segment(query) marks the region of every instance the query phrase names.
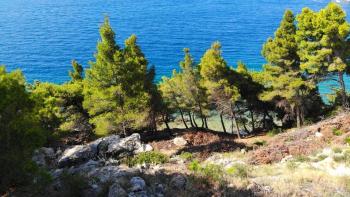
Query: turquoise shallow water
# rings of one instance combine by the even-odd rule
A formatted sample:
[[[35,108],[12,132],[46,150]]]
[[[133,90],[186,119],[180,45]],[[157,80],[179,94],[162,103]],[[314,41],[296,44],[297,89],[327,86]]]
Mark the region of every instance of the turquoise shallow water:
[[[150,63],[156,66],[158,79],[163,75],[169,75],[173,69],[178,67],[178,63],[183,55],[181,50],[185,47],[189,47],[197,61],[212,42],[218,40],[222,42],[224,55],[230,65],[234,65],[238,60],[243,60],[250,69],[259,70],[264,62],[260,54],[262,45],[267,38],[272,35],[279,23],[285,9],[289,8],[296,12],[307,6],[317,10],[326,5],[330,1],[324,0],[315,1],[309,0],[199,0],[179,0],[175,1],[165,0],[99,0],[56,0],[1,0],[0,5],[0,64],[6,64],[10,69],[21,68],[30,82],[35,79],[60,83],[68,80],[67,72],[70,68],[70,61],[75,58],[86,67],[89,60],[92,60],[98,38],[98,27],[103,20],[104,14],[110,16],[111,23],[117,34],[117,42],[121,45],[130,34],[135,33],[139,38],[139,42]],[[350,13],[350,5],[343,4],[345,10]],[[324,85],[321,88],[324,93],[329,85]],[[349,87],[350,80],[346,79]]]

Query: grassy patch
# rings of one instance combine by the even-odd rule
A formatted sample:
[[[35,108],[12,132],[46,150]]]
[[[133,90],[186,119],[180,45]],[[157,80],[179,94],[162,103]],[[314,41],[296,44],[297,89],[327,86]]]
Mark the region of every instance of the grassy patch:
[[[333,131],[333,135],[337,136],[341,136],[344,132],[342,130],[335,128],[333,128],[332,133]]]
[[[188,165],[188,169],[192,171],[197,176],[199,176],[211,179],[212,180],[221,182],[223,179],[224,174],[223,167],[219,165],[211,164],[210,164],[203,166],[197,161],[199,160],[194,160]]]
[[[235,176],[243,179],[244,178],[248,178],[248,171],[249,171],[247,166],[242,164],[237,164],[227,169],[226,172],[227,174]]]
[[[310,161],[310,158],[306,156],[302,155],[297,155],[294,157],[294,161],[299,162],[306,162]]]
[[[267,132],[267,136],[270,136],[271,137],[276,135],[282,132],[280,131],[282,130],[275,128]]]
[[[154,165],[166,163],[169,159],[168,156],[165,155],[161,153],[155,151],[151,151],[149,152],[144,152],[134,156],[135,157],[130,157],[125,159],[124,162],[125,163],[129,166],[134,166],[138,164],[154,164]]]
[[[187,161],[191,161],[193,158],[193,154],[189,152],[182,152],[179,156],[180,158]]]
[[[321,154],[317,156],[318,161],[321,161],[327,158],[328,156],[329,155]]]

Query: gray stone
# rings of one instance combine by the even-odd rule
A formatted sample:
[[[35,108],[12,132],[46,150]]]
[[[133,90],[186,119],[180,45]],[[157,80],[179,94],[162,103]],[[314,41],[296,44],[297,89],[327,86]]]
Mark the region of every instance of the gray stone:
[[[152,151],[153,149],[153,147],[149,144],[142,144],[140,148],[135,151],[135,153],[139,154],[137,153],[139,153]]]
[[[32,161],[34,161],[38,166],[43,167],[48,167],[48,166],[52,161],[55,157],[55,153],[53,149],[51,148],[42,147],[34,151],[33,158],[32,156]]]
[[[145,189],[146,185],[145,181],[140,177],[132,177],[130,181],[131,186],[131,190],[132,192],[136,192],[143,191]]]
[[[170,182],[170,185],[173,189],[184,190],[186,187],[187,180],[186,177],[180,174],[173,176]]]
[[[127,197],[128,195],[126,191],[117,183],[112,184],[109,188],[108,197]]]
[[[138,192],[132,192],[128,194],[128,197],[148,197],[147,192],[145,191],[140,191]]]
[[[187,141],[182,137],[177,137],[173,139],[173,143],[178,146],[183,146],[187,145]]]
[[[104,162],[100,161],[89,160],[89,161],[85,163],[78,166],[71,167],[68,171],[71,174],[86,174],[103,165],[103,163]]]
[[[158,197],[163,197],[165,193],[165,186],[162,184],[156,184],[155,187],[155,196]]]
[[[86,161],[95,157],[96,157],[97,153],[97,149],[94,145],[93,142],[90,146],[90,144],[84,145],[77,145],[65,150],[62,155],[59,159],[58,162],[58,166],[62,168],[63,167],[67,167],[72,166],[77,164],[82,163]]]
[[[102,183],[111,182],[112,182],[123,176],[129,175],[131,173],[129,172],[121,169],[117,166],[104,166],[102,167],[96,168],[86,174],[87,176],[87,177],[95,179]]]

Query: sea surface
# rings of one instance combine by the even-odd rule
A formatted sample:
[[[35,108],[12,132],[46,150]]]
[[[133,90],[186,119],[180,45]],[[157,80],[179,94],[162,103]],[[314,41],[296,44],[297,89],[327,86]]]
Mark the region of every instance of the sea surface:
[[[122,46],[125,39],[134,33],[138,36],[138,41],[150,63],[156,66],[158,80],[164,75],[169,76],[173,69],[178,68],[178,63],[183,57],[183,48],[190,48],[194,57],[197,62],[213,41],[220,41],[223,46],[223,54],[228,63],[233,66],[240,60],[246,63],[250,70],[260,70],[265,61],[261,55],[261,48],[266,39],[271,36],[279,24],[285,10],[290,9],[296,13],[300,12],[303,7],[308,7],[317,10],[328,4],[329,0],[208,0],[78,0],[0,0],[0,64],[6,65],[9,70],[20,68],[30,82],[36,80],[62,83],[68,80],[68,71],[71,67],[70,62],[74,58],[86,67],[90,66],[88,62],[94,59],[94,54],[99,36],[98,29],[105,16],[109,16],[113,28],[117,36],[117,43]],[[350,13],[350,6],[346,3],[341,3],[346,11]],[[329,83],[321,86],[322,92],[326,92],[329,87]],[[350,81],[348,77],[346,82],[350,87]]]

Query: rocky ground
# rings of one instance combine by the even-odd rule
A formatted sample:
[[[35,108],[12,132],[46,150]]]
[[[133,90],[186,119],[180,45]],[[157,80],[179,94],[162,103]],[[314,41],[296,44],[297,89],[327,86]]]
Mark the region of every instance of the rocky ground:
[[[143,134],[134,134],[125,138],[115,135],[97,139],[84,144],[37,149],[33,157],[33,161],[43,168],[47,169],[52,179],[49,185],[37,192],[46,196],[106,196],[110,197],[119,196],[137,197],[188,196],[350,196],[350,149],[348,143],[350,143],[350,113],[344,113],[313,125],[298,129],[293,129],[274,136],[248,136],[244,139],[236,139],[233,135],[208,131],[174,130],[170,133],[164,131],[156,135],[147,133]],[[34,192],[25,189],[14,192],[14,196],[37,196]],[[143,162],[130,165],[130,158],[141,156],[146,158]],[[159,155],[163,155],[160,163],[157,159]]]

